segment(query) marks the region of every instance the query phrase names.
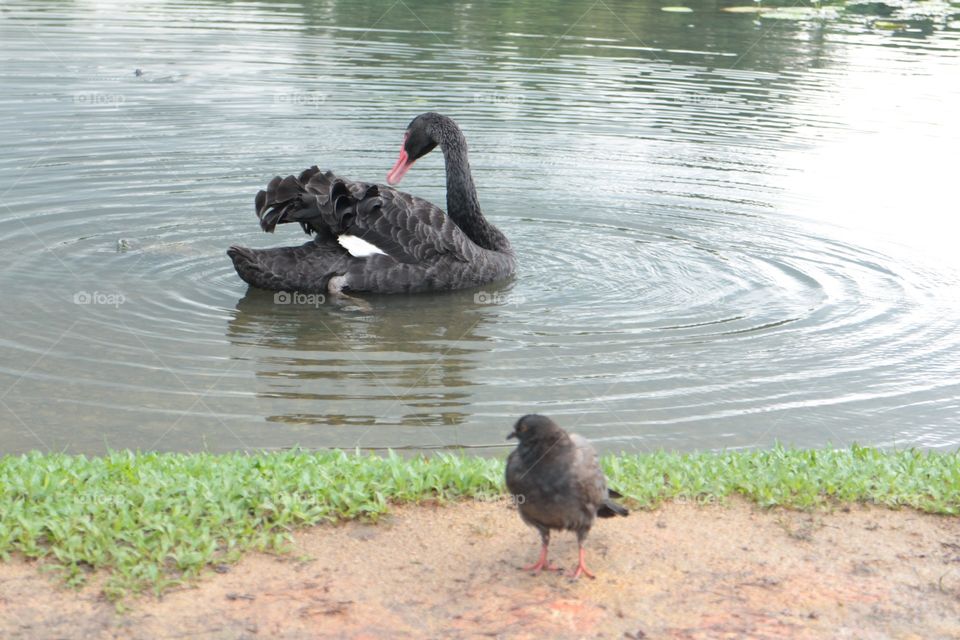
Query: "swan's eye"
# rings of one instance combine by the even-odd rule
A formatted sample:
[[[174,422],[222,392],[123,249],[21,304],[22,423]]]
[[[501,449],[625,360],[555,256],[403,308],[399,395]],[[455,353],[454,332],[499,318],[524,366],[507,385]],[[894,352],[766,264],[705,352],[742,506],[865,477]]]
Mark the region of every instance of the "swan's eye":
[[[407,133],[404,145],[404,149],[411,160],[416,160],[433,150],[438,144],[421,129],[413,129]]]

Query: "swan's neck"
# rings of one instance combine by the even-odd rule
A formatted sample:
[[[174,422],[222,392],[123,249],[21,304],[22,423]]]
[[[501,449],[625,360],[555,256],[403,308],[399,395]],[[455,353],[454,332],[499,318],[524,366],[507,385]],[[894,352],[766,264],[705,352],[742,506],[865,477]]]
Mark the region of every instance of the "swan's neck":
[[[486,220],[481,209],[469,165],[466,141],[460,131],[456,129],[441,145],[445,160],[447,195],[447,213],[475,244],[484,248],[497,251],[510,250],[510,245],[505,235]]]

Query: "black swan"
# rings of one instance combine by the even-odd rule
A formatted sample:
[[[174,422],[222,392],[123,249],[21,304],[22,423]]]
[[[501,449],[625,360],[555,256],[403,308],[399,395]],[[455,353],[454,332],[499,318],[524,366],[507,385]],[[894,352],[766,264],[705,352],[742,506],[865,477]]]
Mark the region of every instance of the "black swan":
[[[260,250],[233,246],[227,252],[241,278],[253,286],[269,290],[319,293],[364,292],[389,293],[436,291],[473,287],[504,278],[515,272],[515,258],[507,237],[483,217],[469,166],[466,141],[458,125],[448,117],[432,112],[416,116],[407,128],[397,163],[387,175],[387,183],[396,186],[415,161],[439,145],[446,161],[447,214],[429,202],[387,186],[350,181],[312,166],[297,177],[275,178],[255,198],[256,211],[263,231],[272,232],[278,223],[297,222],[314,239],[302,245]]]

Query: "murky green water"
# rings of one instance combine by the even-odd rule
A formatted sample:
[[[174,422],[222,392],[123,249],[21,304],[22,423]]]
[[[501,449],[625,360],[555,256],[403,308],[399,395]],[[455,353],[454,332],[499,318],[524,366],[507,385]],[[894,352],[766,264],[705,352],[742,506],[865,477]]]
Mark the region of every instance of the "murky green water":
[[[960,260],[957,256],[957,152],[960,135],[960,8],[926,2],[881,17],[865,12],[788,21],[720,10],[738,3],[692,2],[693,13],[664,12],[654,1],[433,3],[423,2],[124,2],[5,0],[0,6],[0,306],[0,451],[209,448],[500,445],[516,415],[544,412],[611,449],[706,448],[857,443],[952,448],[960,444]],[[295,173],[314,163],[352,178],[381,181],[395,159],[407,121],[427,109],[453,116],[466,131],[483,209],[512,240],[521,262],[516,279],[484,290],[411,297],[371,297],[365,305],[280,305],[269,292],[247,291],[223,252],[232,243],[269,247],[305,240],[293,227],[263,235],[253,214],[253,195],[275,174]],[[443,204],[443,160],[436,153],[416,164],[402,188]]]

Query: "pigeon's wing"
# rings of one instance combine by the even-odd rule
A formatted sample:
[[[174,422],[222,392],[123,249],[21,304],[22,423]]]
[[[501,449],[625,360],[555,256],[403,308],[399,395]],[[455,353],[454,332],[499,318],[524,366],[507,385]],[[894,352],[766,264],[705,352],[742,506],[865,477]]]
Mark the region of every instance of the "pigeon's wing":
[[[608,496],[605,478],[599,463],[599,458],[595,449],[587,439],[575,434],[571,434],[570,438],[575,448],[571,472],[575,481],[575,485],[581,494],[583,500],[599,507]]]
[[[620,493],[608,489],[596,450],[588,440],[576,434],[571,434],[570,438],[575,447],[573,471],[576,480],[576,484],[584,501],[596,506],[596,512],[599,517],[612,517],[616,515],[626,516],[629,512],[626,508],[614,502],[611,498],[616,497],[622,497]]]

